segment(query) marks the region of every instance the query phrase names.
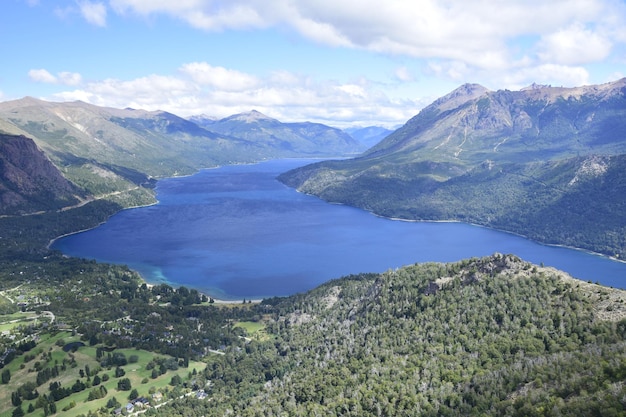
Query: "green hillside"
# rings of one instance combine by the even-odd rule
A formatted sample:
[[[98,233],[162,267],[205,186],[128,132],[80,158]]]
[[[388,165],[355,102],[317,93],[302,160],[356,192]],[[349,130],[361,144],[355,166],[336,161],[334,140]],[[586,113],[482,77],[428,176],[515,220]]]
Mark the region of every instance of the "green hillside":
[[[208,405],[192,402],[166,408],[168,415],[207,416],[231,414],[245,416],[311,415],[406,416],[545,416],[622,415],[626,410],[624,382],[626,358],[625,293],[574,280],[559,272],[526,263],[513,256],[496,254],[490,257],[447,264],[420,264],[385,273],[353,276],[330,282],[311,292],[286,299],[265,300],[258,308],[269,316],[265,330],[272,340],[253,344],[231,360],[225,359],[230,368],[207,369],[207,377],[217,382],[209,393],[215,400]]]
[[[624,208],[626,204],[624,158],[626,151],[626,79],[614,83],[571,89],[543,87],[515,92],[505,91],[491,92],[477,85],[463,86],[424,109],[402,127],[358,158],[342,161],[323,162],[297,169],[279,177],[286,184],[329,201],[357,206],[384,216],[407,219],[467,221],[521,234],[542,242],[568,245],[618,257],[626,257]]]

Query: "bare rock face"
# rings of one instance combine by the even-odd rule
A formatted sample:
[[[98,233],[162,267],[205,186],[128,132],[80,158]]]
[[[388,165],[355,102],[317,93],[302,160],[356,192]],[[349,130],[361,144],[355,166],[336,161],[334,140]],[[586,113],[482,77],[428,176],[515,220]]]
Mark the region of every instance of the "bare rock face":
[[[48,159],[32,140],[24,136],[19,136],[0,134],[0,214],[23,214],[60,208],[64,206],[74,204],[78,201],[75,195],[81,192],[72,183],[68,181]]]

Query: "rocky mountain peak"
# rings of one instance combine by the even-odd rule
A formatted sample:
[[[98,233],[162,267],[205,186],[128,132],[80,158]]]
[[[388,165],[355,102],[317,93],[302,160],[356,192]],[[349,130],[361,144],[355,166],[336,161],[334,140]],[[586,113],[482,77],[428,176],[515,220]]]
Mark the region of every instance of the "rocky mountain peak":
[[[234,121],[238,121],[246,123],[257,123],[261,121],[278,121],[272,118],[271,118],[256,110],[250,110],[252,111],[236,114],[228,117],[222,120]]]
[[[444,111],[456,108],[465,103],[487,94],[491,91],[480,84],[472,83],[467,83],[462,85],[446,95],[436,100],[431,106],[434,106],[438,108],[442,111]]]

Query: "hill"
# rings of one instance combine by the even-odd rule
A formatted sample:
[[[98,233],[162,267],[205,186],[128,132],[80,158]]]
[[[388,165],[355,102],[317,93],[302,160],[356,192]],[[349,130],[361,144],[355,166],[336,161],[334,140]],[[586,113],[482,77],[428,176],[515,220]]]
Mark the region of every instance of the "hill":
[[[393,130],[378,126],[370,126],[366,127],[358,127],[348,128],[343,131],[349,134],[360,143],[369,148],[379,143],[383,139],[390,134],[393,133]]]
[[[460,220],[497,228],[521,234],[542,242],[574,246],[614,256],[626,257],[624,208],[626,204],[624,163],[626,146],[626,78],[612,83],[568,89],[536,86],[518,91],[490,91],[479,85],[464,85],[429,105],[399,129],[357,158],[343,161],[330,161],[304,167],[281,176],[281,180],[287,184],[330,201],[357,206],[387,217],[427,220]]]
[[[96,106],[79,101],[62,103],[44,101],[28,97],[22,99],[0,103],[0,132],[30,137],[66,178],[90,196],[113,198],[124,206],[143,204],[153,201],[152,189],[155,178],[189,174],[203,168],[225,164],[253,162],[271,158],[347,155],[363,149],[357,142],[339,130],[313,123],[286,124],[264,117],[257,117],[254,123],[242,122],[241,115],[217,121],[207,130],[207,118],[195,118],[201,125],[166,112],[108,108]]]
[[[237,415],[482,416],[541,416],[620,415],[624,410],[623,396],[626,392],[623,383],[626,358],[624,292],[577,281],[558,271],[529,264],[512,255],[496,255],[445,264],[419,264],[380,274],[363,274],[332,281],[310,292],[283,299],[264,300],[258,308],[269,317],[265,328],[270,340],[249,345],[243,353],[223,362],[236,366],[227,372],[219,365],[207,370],[207,378],[217,381],[209,393],[213,399],[209,404],[183,402],[163,410],[170,415]]]
[[[254,110],[249,112],[234,115],[218,120],[203,119],[205,128],[216,133],[244,139],[256,143],[263,143],[286,152],[293,152],[297,151],[300,156],[338,156],[358,153],[364,150],[364,146],[342,131],[322,124],[309,122],[301,123],[283,123]]]

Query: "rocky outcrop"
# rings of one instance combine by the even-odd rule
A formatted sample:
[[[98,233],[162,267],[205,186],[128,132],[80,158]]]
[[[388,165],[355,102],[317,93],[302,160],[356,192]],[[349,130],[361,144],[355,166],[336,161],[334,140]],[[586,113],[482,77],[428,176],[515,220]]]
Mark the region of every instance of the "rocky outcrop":
[[[55,209],[77,203],[76,195],[80,192],[72,183],[67,180],[36,145],[33,140],[23,136],[0,134],[0,215],[24,214]]]

